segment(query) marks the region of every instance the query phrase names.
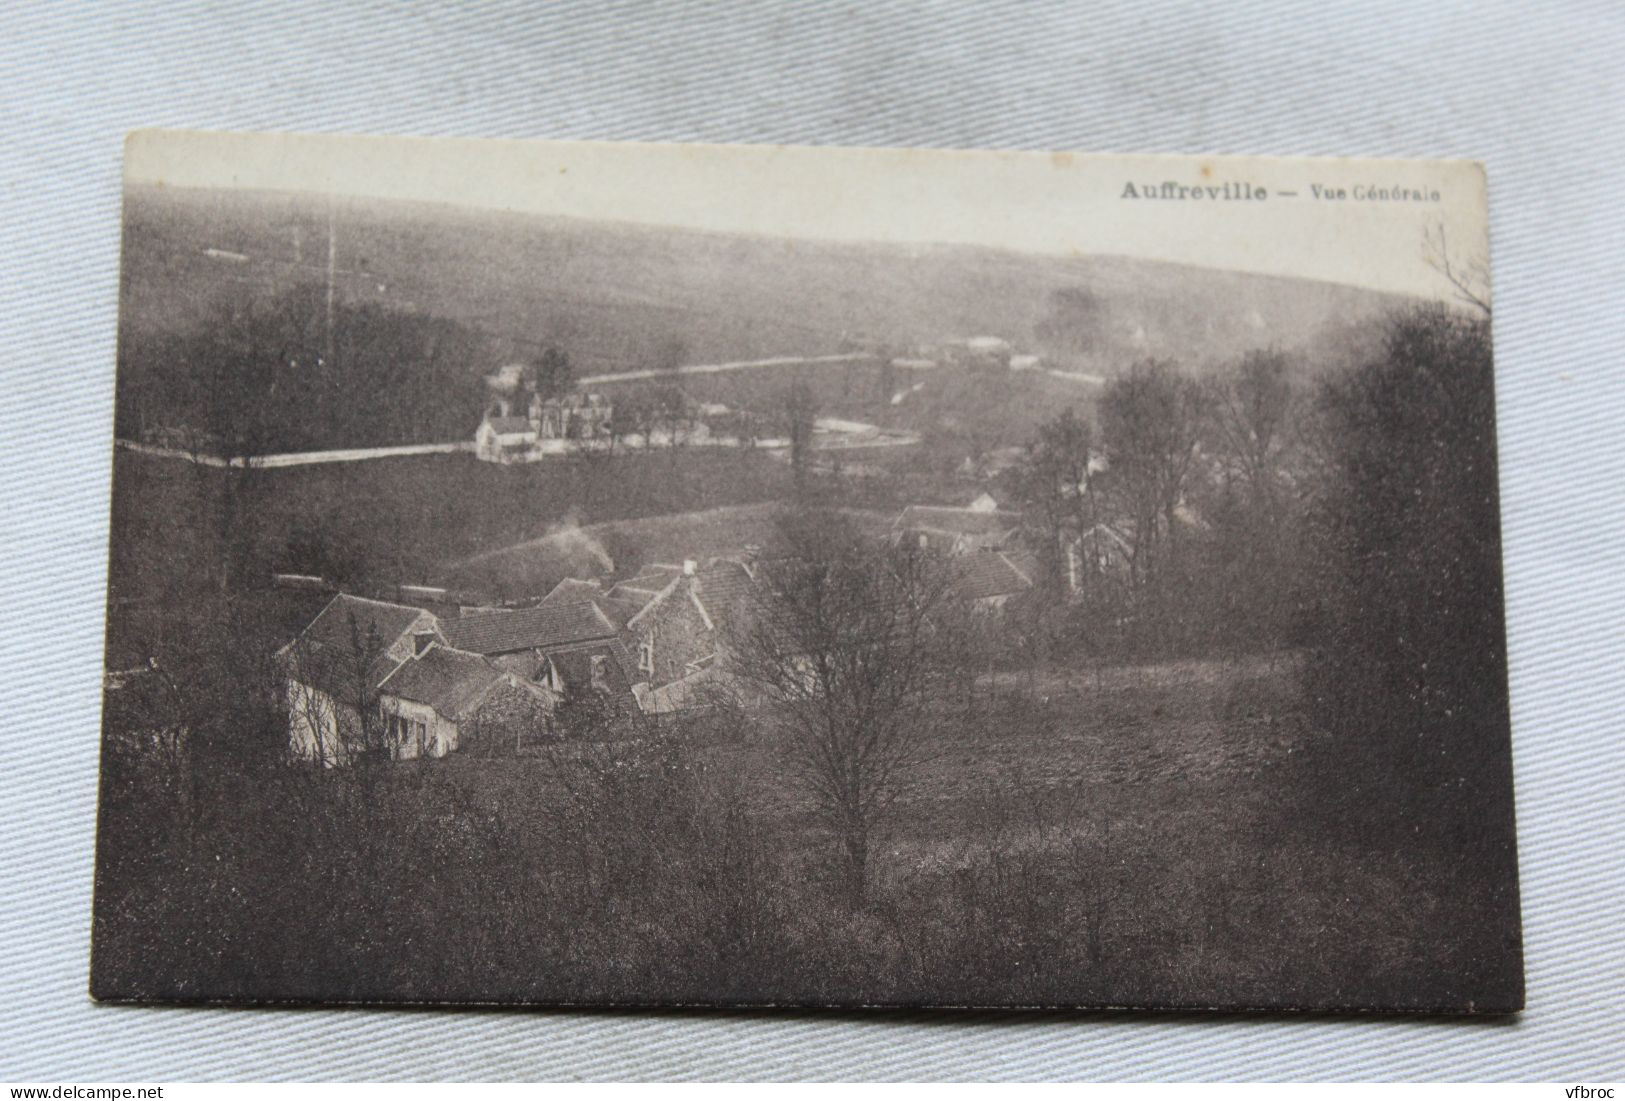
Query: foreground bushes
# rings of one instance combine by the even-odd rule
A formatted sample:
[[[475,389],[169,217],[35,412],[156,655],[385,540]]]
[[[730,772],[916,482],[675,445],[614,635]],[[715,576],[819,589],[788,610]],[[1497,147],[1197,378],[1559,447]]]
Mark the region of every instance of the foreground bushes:
[[[94,990],[103,997],[594,1002],[1117,1004],[1128,1002],[1314,1004],[1383,994],[1402,1001],[1424,975],[1449,972],[1454,939],[1436,897],[1442,866],[1423,853],[1361,851],[1301,818],[1284,826],[1269,814],[1294,776],[1262,754],[1256,776],[1146,754],[1213,711],[1207,692],[1236,695],[1235,718],[1192,742],[1258,738],[1258,706],[1292,724],[1264,689],[1234,675],[1211,684],[1201,677],[1084,689],[1112,706],[1093,710],[1011,692],[943,734],[952,751],[928,783],[910,792],[902,823],[879,840],[865,904],[851,907],[835,840],[817,830],[811,811],[762,768],[774,747],[712,740],[685,729],[640,741],[560,743],[541,755],[502,759],[454,758],[323,771],[200,760],[180,770],[151,744],[109,739],[97,897]],[[1116,745],[1097,780],[1079,784],[1043,773],[1031,747],[1082,735]],[[1290,673],[1263,684],[1285,695]]]

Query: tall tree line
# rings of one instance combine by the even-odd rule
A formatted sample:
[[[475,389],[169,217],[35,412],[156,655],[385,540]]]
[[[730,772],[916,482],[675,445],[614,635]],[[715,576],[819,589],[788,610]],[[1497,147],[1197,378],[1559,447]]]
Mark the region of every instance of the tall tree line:
[[[1213,650],[1274,650],[1287,644],[1337,644],[1346,663],[1415,670],[1465,646],[1499,614],[1499,559],[1478,550],[1497,538],[1488,321],[1440,307],[1415,309],[1388,320],[1379,352],[1357,367],[1323,373],[1279,350],[1259,349],[1204,377],[1160,358],[1136,362],[1108,384],[1091,421],[1068,409],[1038,431],[1010,487],[1026,515],[1028,537],[1050,587],[1072,595],[1072,634],[1113,640],[1125,655]],[[1459,612],[1440,604],[1460,585],[1495,595]],[[1429,698],[1445,690],[1395,673],[1396,682]],[[1479,682],[1500,659],[1482,661]]]
[[[488,360],[485,338],[457,322],[371,303],[337,304],[329,344],[325,290],[319,285],[306,283],[267,301],[242,300],[225,304],[209,321],[183,331],[160,334],[128,333],[120,342],[116,426],[120,437],[194,441],[202,449],[226,458],[286,451],[433,442],[465,438],[479,417],[484,396],[475,366]]]

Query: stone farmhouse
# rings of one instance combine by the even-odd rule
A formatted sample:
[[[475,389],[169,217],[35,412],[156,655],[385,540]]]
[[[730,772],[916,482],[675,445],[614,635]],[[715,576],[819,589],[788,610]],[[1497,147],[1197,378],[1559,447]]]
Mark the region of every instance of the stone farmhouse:
[[[542,606],[567,604],[584,599],[618,629],[634,670],[631,679],[632,693],[643,713],[666,714],[696,704],[700,684],[717,682],[731,647],[744,637],[757,576],[746,558],[714,558],[703,564],[689,559],[679,565],[654,565],[605,589],[597,582],[565,579],[543,599]]]
[[[367,702],[376,686],[417,651],[419,633],[437,639],[435,618],[423,610],[341,594],[333,598],[299,636],[276,652],[286,681],[285,699],[289,714],[290,748],[296,756],[329,764],[345,763],[367,740]]]
[[[421,608],[339,593],[298,636],[276,652],[283,672],[291,751],[295,756],[329,765],[348,764],[360,752],[378,752],[393,757],[442,756],[458,748],[467,734],[478,727],[496,728],[502,715],[552,709],[557,697],[546,686],[512,674],[475,653],[450,645],[440,617]]]
[[[558,698],[543,687],[501,671],[475,654],[435,643],[401,664],[380,683],[377,689],[384,745],[394,757],[406,759],[421,756],[442,757],[474,739],[518,737],[514,722],[542,716],[556,704]]]
[[[707,693],[700,686],[717,681],[755,581],[750,568],[740,560],[718,559],[652,567],[605,590],[599,582],[565,579],[535,607],[514,609],[435,606],[438,610],[339,593],[298,636],[277,652],[284,678],[291,750],[295,756],[331,765],[348,764],[359,752],[376,752],[397,758],[446,755],[475,739],[502,741],[519,738],[518,726],[543,727],[560,702],[573,694],[591,694],[615,713],[663,715],[701,705]]]
[[[532,607],[494,608],[450,601],[441,591],[402,585],[394,602],[338,593],[302,632],[278,652],[286,683],[291,750],[300,757],[329,764],[347,763],[360,748],[396,757],[441,756],[474,744],[518,744],[524,731],[545,731],[561,701],[591,695],[614,714],[657,718],[706,705],[731,687],[733,656],[749,636],[765,581],[755,552],[648,566],[621,580],[565,578]],[[904,509],[892,526],[892,544],[945,555],[954,571],[949,594],[978,613],[997,614],[1037,585],[1038,563],[1014,538],[1022,519],[985,495],[966,507],[916,506]],[[1109,541],[1109,533],[1094,533],[1096,541]]]

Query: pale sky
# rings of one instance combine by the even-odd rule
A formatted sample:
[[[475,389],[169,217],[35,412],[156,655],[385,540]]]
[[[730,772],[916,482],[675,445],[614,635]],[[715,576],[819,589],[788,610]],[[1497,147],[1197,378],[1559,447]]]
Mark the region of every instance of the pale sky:
[[[1135,156],[961,151],[435,139],[140,131],[126,141],[126,181],[192,187],[283,190],[438,202],[522,212],[805,239],[982,245],[1043,254],[1108,254],[1326,280],[1447,300],[1453,290],[1425,260],[1423,240],[1429,225],[1444,227],[1454,262],[1480,261],[1488,254],[1485,177],[1474,162],[1284,158]],[[1125,186],[1161,188],[1165,184],[1268,191],[1265,200],[1124,198]],[[1355,187],[1438,193],[1437,201],[1373,201],[1356,198]],[[1313,186],[1344,189],[1345,199],[1316,199]]]

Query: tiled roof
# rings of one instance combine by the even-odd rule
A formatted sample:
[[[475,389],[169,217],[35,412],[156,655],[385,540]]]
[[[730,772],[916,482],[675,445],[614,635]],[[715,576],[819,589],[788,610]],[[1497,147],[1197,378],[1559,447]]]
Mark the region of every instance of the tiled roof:
[[[421,608],[343,594],[339,594],[330,601],[299,637],[303,641],[331,647],[341,646],[353,649],[352,618],[364,641],[370,630],[375,632],[383,647],[391,645],[424,613]]]
[[[1026,550],[1006,550],[1000,552],[1010,563],[1017,570],[1030,582],[1035,583],[1039,580],[1043,566],[1037,556]]]
[[[676,681],[638,693],[640,706],[648,714],[666,714],[705,706],[713,702],[728,689],[727,676],[717,664],[711,664]]]
[[[622,627],[646,605],[651,597],[639,591],[636,596],[626,599],[613,597],[603,591],[597,582],[568,578],[562,581],[540,601],[540,606],[549,607],[570,603],[591,602],[618,628]]]
[[[610,588],[606,595],[619,612],[619,622],[623,625],[647,608],[652,601],[669,587],[674,579],[682,574],[680,568],[647,567],[638,576],[619,582]]]
[[[922,530],[968,535],[984,535],[1006,532],[1020,525],[1020,514],[1004,511],[975,511],[970,509],[938,506],[908,506],[893,525],[895,531]]]
[[[1032,588],[1031,576],[1022,571],[1004,553],[985,550],[965,555],[952,560],[957,573],[951,588],[954,595],[965,600],[978,600],[1010,595]]]
[[[301,644],[290,651],[288,674],[300,683],[316,689],[349,707],[357,707],[364,694],[356,679],[356,658],[351,648],[325,648],[317,644]],[[372,689],[389,676],[399,663],[398,659],[383,655],[371,662],[365,671],[366,695],[370,701]]]
[[[618,627],[622,628],[647,605],[647,601],[613,599],[607,596],[597,598],[595,602],[601,611]]]
[[[605,688],[613,695],[630,692],[631,684],[637,677],[631,656],[620,639],[612,639],[553,652],[549,657],[559,672],[567,688],[582,690],[591,686],[591,669],[594,656],[608,659],[603,671]]]
[[[698,571],[698,594],[708,612],[724,631],[730,631],[748,615],[748,606],[757,590],[757,582],[740,562],[718,558]]]
[[[590,601],[603,594],[599,584],[593,581],[566,578],[558,583],[540,602],[540,606],[552,606],[583,601]]]
[[[612,638],[617,634],[617,627],[592,601],[582,601],[508,611],[496,611],[445,621],[441,628],[448,644],[457,649],[488,655],[531,649],[545,649],[593,639]]]
[[[356,679],[358,662],[363,658],[372,658],[365,672],[368,686],[376,686],[398,663],[381,655],[422,617],[429,625],[438,625],[434,617],[418,608],[339,593],[284,651],[291,677],[344,701],[357,700],[361,694]]]
[[[379,689],[381,693],[428,705],[444,718],[456,720],[479,702],[491,688],[503,679],[503,674],[477,654],[434,646],[422,654],[405,662],[384,680]]]
[[[729,559],[715,559],[697,572],[703,596],[722,602],[727,602],[752,591],[755,584],[753,577],[743,564]]]

